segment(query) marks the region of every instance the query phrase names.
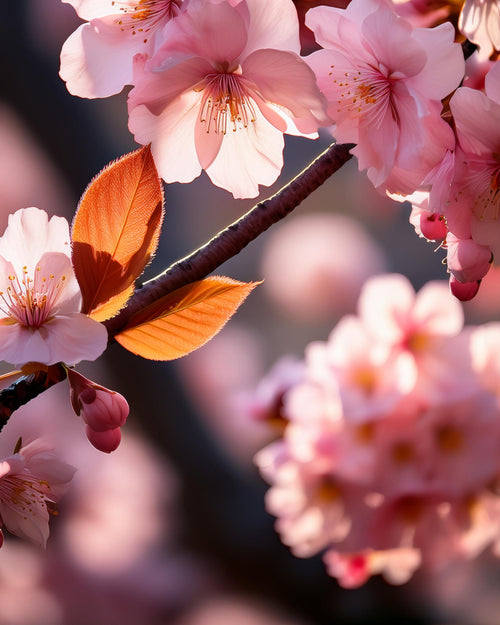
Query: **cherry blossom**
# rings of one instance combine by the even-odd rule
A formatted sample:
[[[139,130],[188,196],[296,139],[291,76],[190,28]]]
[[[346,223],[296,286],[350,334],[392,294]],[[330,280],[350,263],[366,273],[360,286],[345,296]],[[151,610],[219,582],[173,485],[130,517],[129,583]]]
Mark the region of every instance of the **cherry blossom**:
[[[62,0],[73,6],[80,17],[89,21],[82,25],[70,36],[62,47],[60,76],[66,82],[68,90],[74,95],[87,98],[106,97],[121,91],[125,85],[131,84],[133,73],[133,59],[136,54],[151,55],[155,49],[155,43],[162,28],[169,20],[180,12],[181,0]]]
[[[49,515],[54,503],[65,493],[73,476],[74,468],[58,459],[40,438],[14,451],[15,452],[0,462],[0,522],[11,532],[45,547],[49,534]]]
[[[441,100],[457,87],[464,74],[464,59],[459,45],[454,43],[454,29],[449,22],[433,29],[413,28],[410,23],[398,16],[390,3],[383,0],[353,0],[345,10],[321,6],[311,9],[306,16],[306,24],[314,31],[317,42],[324,47],[307,58],[318,78],[318,83],[329,102],[328,112],[336,124],[332,132],[338,141],[359,144],[352,151],[358,158],[360,169],[368,169],[368,176],[376,187],[383,186],[392,192],[407,194],[414,192],[433,167],[441,162],[447,149],[453,149],[454,141],[452,130],[441,118]]]
[[[283,132],[316,137],[317,127],[331,123],[324,111],[326,104],[317,87],[314,74],[298,54],[300,50],[297,15],[293,4],[287,0],[263,3],[258,0],[243,0],[234,6],[227,2],[208,0],[202,3],[191,1],[182,13],[166,25],[163,31],[164,42],[150,60],[144,55],[136,57],[133,82],[135,86],[129,96],[129,127],[139,144],[152,143],[152,152],[160,174],[166,182],[191,182],[204,169],[214,184],[230,191],[236,197],[255,197],[258,193],[258,184],[271,185],[282,170]]]
[[[53,217],[49,220],[47,214],[41,210],[33,207],[20,210],[9,216],[8,226],[0,240],[0,358],[15,364],[22,364],[33,361],[48,365],[63,361],[72,364],[84,359],[94,361],[104,350],[107,343],[107,332],[103,325],[80,313],[81,295],[71,262],[69,228],[65,218]]]
[[[394,353],[404,353],[412,360],[417,376],[417,386],[421,393],[430,394],[436,399],[452,393],[468,392],[471,384],[470,367],[468,359],[468,342],[467,335],[461,332],[464,320],[463,310],[459,302],[451,295],[445,282],[435,281],[427,283],[417,294],[408,279],[400,275],[394,274],[371,278],[365,285],[358,301],[358,309],[360,318],[367,329],[375,339],[390,347]]]

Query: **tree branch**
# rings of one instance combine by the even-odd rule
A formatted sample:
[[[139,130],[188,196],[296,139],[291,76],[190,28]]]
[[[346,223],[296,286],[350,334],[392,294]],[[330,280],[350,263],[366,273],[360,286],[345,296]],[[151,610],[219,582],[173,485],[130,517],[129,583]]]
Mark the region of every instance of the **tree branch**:
[[[272,225],[282,219],[292,211],[306,198],[352,157],[349,151],[355,144],[332,144],[297,176],[272,197],[256,204],[252,209],[205,244],[189,255],[173,264],[158,276],[147,282],[135,292],[125,308],[116,316],[105,322],[110,338],[119,333],[126,325],[133,314],[182,286],[204,278],[223,263],[239,253],[242,249]]]

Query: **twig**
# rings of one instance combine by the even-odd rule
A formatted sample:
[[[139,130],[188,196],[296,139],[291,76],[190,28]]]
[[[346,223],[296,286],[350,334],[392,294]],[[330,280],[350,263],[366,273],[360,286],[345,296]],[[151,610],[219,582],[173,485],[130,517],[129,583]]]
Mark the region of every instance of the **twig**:
[[[297,176],[273,196],[255,205],[252,209],[205,244],[189,255],[173,264],[161,274],[146,283],[137,290],[124,309],[115,317],[105,322],[109,334],[111,338],[123,329],[133,314],[180,287],[205,277],[226,261],[236,255],[247,245],[272,225],[282,219],[292,211],[306,198],[352,157],[349,151],[355,144],[332,144]]]

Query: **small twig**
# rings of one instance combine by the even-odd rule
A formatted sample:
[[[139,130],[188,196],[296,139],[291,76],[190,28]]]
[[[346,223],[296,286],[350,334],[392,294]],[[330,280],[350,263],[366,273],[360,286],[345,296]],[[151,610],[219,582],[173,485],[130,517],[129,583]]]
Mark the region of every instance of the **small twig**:
[[[182,286],[204,278],[226,261],[236,255],[247,245],[272,225],[282,219],[292,211],[306,198],[352,157],[349,151],[355,144],[332,144],[297,176],[283,188],[270,198],[256,204],[252,209],[205,244],[189,255],[173,264],[158,276],[147,282],[137,290],[124,309],[115,317],[105,322],[111,338],[124,328],[133,314]]]

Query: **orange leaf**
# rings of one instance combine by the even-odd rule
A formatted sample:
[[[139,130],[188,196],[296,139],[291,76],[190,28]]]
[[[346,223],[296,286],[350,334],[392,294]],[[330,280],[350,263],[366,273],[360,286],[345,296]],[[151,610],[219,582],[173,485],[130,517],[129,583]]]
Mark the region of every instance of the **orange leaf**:
[[[115,296],[111,297],[108,301],[94,309],[94,310],[88,315],[97,321],[102,322],[114,316],[120,309],[124,307],[128,300],[134,292],[134,287],[132,284],[131,286]]]
[[[163,217],[163,190],[148,145],[129,154],[110,164],[92,180],[82,197],[72,227],[72,257],[76,275],[83,295],[82,312],[89,314],[95,311],[95,317],[102,321],[116,314],[125,303],[133,291],[133,284],[149,262],[156,251]]]
[[[219,276],[212,276],[185,286],[160,299],[132,316],[126,328],[114,337],[122,346],[133,353],[152,360],[171,360],[181,357],[202,346],[220,330],[258,283],[245,283]]]

